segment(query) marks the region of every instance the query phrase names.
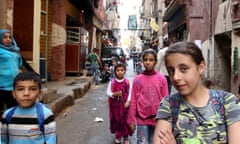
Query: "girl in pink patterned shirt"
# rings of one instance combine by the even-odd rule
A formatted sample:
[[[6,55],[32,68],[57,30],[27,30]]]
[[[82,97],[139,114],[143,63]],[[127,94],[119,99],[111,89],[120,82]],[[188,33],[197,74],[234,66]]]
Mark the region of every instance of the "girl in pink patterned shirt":
[[[162,98],[168,95],[168,87],[166,78],[161,74],[158,71],[154,70],[155,65],[157,62],[157,55],[155,51],[151,49],[147,49],[143,51],[142,57],[143,63],[145,70],[140,74],[135,77],[132,88],[130,107],[127,123],[128,122],[132,131],[136,131],[135,130],[137,126],[137,144],[151,144],[152,142],[153,135],[155,126],[155,119],[157,112],[158,107]]]

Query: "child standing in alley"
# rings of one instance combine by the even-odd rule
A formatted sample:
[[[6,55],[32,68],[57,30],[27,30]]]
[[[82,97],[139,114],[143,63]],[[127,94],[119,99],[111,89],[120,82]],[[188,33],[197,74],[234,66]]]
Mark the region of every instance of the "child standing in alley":
[[[115,78],[115,71],[114,70],[117,63],[117,58],[116,57],[112,57],[112,64],[109,69],[110,69],[111,74],[110,79],[110,80],[114,78]]]
[[[138,59],[136,65],[136,70],[137,74],[140,74],[142,71],[142,64],[141,59]]]
[[[14,88],[13,95],[19,105],[6,110],[3,115],[1,121],[2,121],[1,142],[3,144],[56,144],[56,123],[54,119],[54,116],[51,110],[44,105],[38,102],[36,102],[41,93],[41,80],[39,76],[35,73],[26,71],[18,74],[14,80],[13,86]]]
[[[178,92],[178,93],[165,97],[160,104],[157,115],[157,123],[154,136],[154,144],[238,144],[240,135],[240,104],[238,98],[231,93],[221,90],[208,89],[203,83],[202,78],[206,68],[206,64],[200,48],[192,42],[177,42],[169,47],[169,48],[166,52],[164,60],[172,84]]]
[[[165,77],[157,71],[154,69],[155,65],[157,62],[157,56],[156,52],[152,49],[147,49],[143,51],[142,56],[143,63],[145,70],[140,74],[135,77],[132,88],[131,100],[129,112],[128,121],[127,121],[130,126],[132,131],[136,131],[135,130],[137,126],[137,144],[151,144],[153,136],[155,124],[156,123],[155,119],[157,111],[159,104],[163,97],[167,96],[168,94],[168,85]]]
[[[131,87],[130,89],[130,84],[128,79],[124,78],[124,76],[126,72],[126,68],[124,64],[122,63],[117,63],[114,68],[115,76],[109,83],[107,90],[107,94],[109,97],[109,104],[110,124],[110,129],[111,133],[115,133],[115,144],[120,144],[121,142],[122,137],[124,141],[124,144],[129,144],[128,136],[132,135],[130,128],[127,123],[128,110],[131,96],[129,94]]]

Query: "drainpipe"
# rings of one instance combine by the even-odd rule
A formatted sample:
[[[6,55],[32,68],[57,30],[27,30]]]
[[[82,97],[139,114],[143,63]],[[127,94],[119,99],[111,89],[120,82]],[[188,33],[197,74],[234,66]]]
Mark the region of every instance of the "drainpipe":
[[[209,14],[209,44],[207,54],[208,58],[207,56],[207,67],[210,68],[210,55],[211,57],[210,53],[212,49],[213,45],[213,31],[212,24],[213,26],[212,21],[213,14],[212,11],[212,4],[213,6],[212,0],[210,0],[209,11],[210,9]],[[210,72],[208,68],[207,75],[208,80],[210,76]]]

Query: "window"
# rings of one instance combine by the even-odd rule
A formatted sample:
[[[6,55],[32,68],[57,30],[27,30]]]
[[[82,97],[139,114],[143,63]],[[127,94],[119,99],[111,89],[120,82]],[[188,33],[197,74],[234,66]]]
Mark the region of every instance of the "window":
[[[80,43],[80,27],[67,27],[67,43]]]

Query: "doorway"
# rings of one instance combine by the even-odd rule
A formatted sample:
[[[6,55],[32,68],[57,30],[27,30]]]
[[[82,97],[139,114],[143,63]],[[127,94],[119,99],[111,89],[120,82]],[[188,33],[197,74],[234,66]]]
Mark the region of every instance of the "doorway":
[[[231,89],[231,42],[232,44],[231,36],[231,32],[228,32],[223,34],[217,35],[215,36],[215,40],[214,59],[214,79],[217,84],[223,89],[227,91],[230,91]]]

